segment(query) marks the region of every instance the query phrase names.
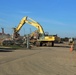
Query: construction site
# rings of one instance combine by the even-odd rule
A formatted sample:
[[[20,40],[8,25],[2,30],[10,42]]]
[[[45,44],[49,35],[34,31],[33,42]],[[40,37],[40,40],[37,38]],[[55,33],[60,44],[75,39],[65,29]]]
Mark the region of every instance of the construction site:
[[[2,31],[0,34],[0,75],[76,75],[76,70],[75,72],[76,66],[76,58],[75,60],[76,56],[76,40],[74,37],[73,39],[67,38],[63,39],[58,36],[54,34],[55,35],[50,35],[47,33],[45,33],[45,31],[40,23],[27,16],[26,16],[22,18],[20,22],[16,27],[17,28],[13,28],[13,35],[11,34],[6,34],[3,27],[2,29],[1,27]],[[36,29],[38,29],[33,32],[29,34],[22,36],[19,33],[24,24],[26,24],[30,25],[36,28]]]

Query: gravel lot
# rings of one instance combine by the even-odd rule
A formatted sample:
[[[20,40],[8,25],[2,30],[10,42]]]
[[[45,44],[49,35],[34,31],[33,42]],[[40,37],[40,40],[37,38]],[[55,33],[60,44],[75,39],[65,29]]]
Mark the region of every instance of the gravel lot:
[[[74,51],[70,52],[70,49],[68,45],[59,44],[58,46],[56,43],[55,47],[33,47],[33,48],[29,50],[30,49],[14,50],[0,50],[0,75],[76,75],[76,51]]]

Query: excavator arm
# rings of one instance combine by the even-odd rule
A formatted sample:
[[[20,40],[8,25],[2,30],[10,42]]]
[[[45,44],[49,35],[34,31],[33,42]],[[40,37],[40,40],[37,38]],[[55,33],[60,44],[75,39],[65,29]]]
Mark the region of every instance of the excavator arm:
[[[29,24],[35,27],[36,29],[37,27],[38,32],[43,35],[44,35],[44,31],[42,27],[39,23],[28,17],[24,17],[24,19],[23,17],[19,24],[15,29],[14,27],[14,38],[20,37],[19,36],[19,34],[18,33],[22,27],[25,23]]]
[[[23,25],[26,23],[27,17],[26,17],[22,18],[22,19],[19,24],[15,29],[14,27],[14,33],[15,33],[19,32]]]

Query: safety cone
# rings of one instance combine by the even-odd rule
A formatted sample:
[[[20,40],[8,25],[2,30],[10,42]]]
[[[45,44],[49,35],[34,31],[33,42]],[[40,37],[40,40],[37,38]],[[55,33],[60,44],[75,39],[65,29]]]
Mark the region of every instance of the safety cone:
[[[70,50],[71,53],[73,50],[73,45],[71,45]]]

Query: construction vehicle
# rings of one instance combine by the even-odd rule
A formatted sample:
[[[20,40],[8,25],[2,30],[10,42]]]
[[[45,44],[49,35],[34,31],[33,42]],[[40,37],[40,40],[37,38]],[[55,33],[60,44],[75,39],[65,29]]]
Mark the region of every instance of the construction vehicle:
[[[49,46],[54,46],[55,37],[53,36],[45,35],[44,31],[42,27],[39,23],[28,17],[23,17],[19,24],[15,29],[14,27],[14,33],[13,38],[15,39],[19,37],[20,36],[19,33],[20,30],[25,23],[29,24],[35,27],[36,28],[37,28],[36,34],[37,32],[39,34],[36,39],[32,39],[29,41],[34,41],[32,42],[36,44],[34,45],[40,46],[44,45]]]
[[[63,43],[61,40],[61,39],[57,34],[52,36],[56,37],[55,38],[55,43]]]
[[[72,45],[74,41],[74,39],[73,38],[69,38],[68,41],[69,39],[69,43],[67,44]]]

